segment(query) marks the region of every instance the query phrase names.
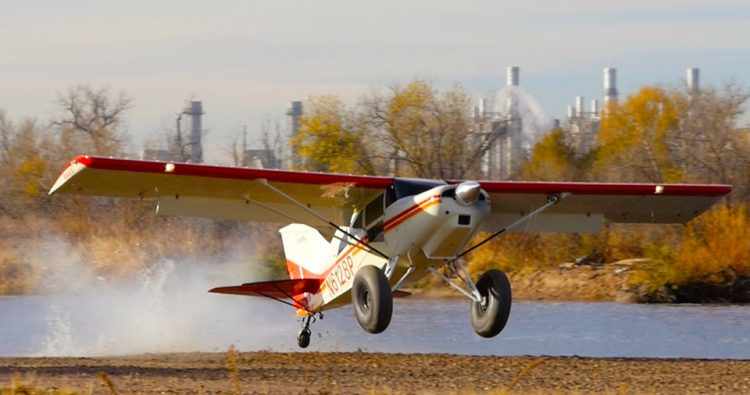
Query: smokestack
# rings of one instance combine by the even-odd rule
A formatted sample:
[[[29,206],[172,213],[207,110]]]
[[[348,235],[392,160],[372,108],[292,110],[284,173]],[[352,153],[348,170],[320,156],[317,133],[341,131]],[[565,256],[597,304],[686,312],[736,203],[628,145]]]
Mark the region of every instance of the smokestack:
[[[686,76],[687,88],[689,93],[698,93],[700,90],[700,69],[696,67],[691,67],[686,70]]]
[[[594,118],[598,116],[599,114],[599,108],[598,101],[597,99],[593,99],[591,102],[591,108],[592,118]]]
[[[584,111],[584,97],[582,96],[576,96],[575,101],[575,115],[580,118],[583,117]]]
[[[616,84],[617,73],[616,69],[611,67],[606,67],[603,71],[603,80],[604,100],[605,108],[611,103],[616,102],[618,97],[617,82]]]
[[[519,86],[520,78],[520,67],[518,66],[509,66],[511,67],[507,67],[507,86]]]
[[[483,98],[481,98],[478,103],[478,109],[480,117],[486,116],[485,115],[487,111],[487,99]]]
[[[191,101],[185,112],[191,117],[190,157],[191,163],[203,163],[202,146],[202,120],[203,110],[201,101]]]
[[[291,130],[292,136],[296,135],[299,130],[301,122],[301,118],[303,114],[303,106],[302,101],[291,101],[291,107],[287,113],[287,114],[291,119]]]

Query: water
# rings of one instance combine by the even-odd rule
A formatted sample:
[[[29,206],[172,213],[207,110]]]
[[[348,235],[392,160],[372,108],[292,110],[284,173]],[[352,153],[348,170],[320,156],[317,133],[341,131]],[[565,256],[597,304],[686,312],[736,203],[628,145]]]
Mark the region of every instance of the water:
[[[359,328],[349,307],[328,312],[323,321],[314,324],[310,351],[356,351],[416,353],[443,353],[485,355],[564,355],[624,357],[750,358],[750,308],[741,306],[645,305],[607,303],[565,303],[515,302],[508,327],[495,339],[483,339],[474,334],[469,323],[468,303],[462,299],[448,300],[401,299],[396,301],[392,323],[386,332],[378,335],[367,334]],[[292,311],[285,306],[256,299],[189,291],[190,295],[177,293],[142,293],[131,291],[112,295],[105,292],[60,296],[0,297],[0,356],[52,355],[109,355],[151,352],[186,351],[224,351],[232,344],[242,351],[260,350],[297,351],[295,336],[298,326]]]

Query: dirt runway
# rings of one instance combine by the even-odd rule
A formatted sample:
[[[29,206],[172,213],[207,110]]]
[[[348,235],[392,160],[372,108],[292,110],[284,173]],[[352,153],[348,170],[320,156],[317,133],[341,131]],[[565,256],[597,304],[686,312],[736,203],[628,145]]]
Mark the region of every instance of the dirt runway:
[[[0,388],[8,389],[13,381],[39,389],[70,389],[88,393],[111,393],[113,388],[117,393],[466,393],[583,393],[598,392],[621,393],[750,393],[750,361],[659,359],[605,359],[570,357],[484,357],[441,355],[354,353],[278,353],[264,352],[230,353],[151,354],[125,357],[72,358],[0,358]]]

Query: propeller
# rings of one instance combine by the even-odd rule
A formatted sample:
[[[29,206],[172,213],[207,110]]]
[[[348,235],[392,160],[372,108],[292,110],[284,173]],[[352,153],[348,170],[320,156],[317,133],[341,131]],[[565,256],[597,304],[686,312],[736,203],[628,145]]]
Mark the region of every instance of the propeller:
[[[477,202],[481,193],[481,187],[479,183],[475,181],[464,181],[457,186],[455,190],[456,201],[463,205],[468,206],[473,204]]]

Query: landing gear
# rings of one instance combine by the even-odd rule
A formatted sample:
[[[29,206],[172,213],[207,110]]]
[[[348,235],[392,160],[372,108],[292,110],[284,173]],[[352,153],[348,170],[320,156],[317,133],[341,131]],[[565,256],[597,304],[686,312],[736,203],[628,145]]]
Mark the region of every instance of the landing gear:
[[[310,343],[311,331],[309,328],[305,328],[300,331],[300,332],[297,338],[299,348],[304,348],[308,347]]]
[[[318,319],[323,319],[323,314],[319,312],[317,313],[312,313],[303,318],[302,322],[303,326],[299,333],[297,338],[298,346],[301,348],[305,348],[309,346],[311,337],[311,332],[310,325]]]
[[[507,276],[502,272],[498,270],[489,270],[482,275],[476,285],[477,290],[481,296],[481,301],[471,301],[471,323],[476,333],[480,336],[488,338],[494,337],[503,330],[509,317],[512,301],[511,287]]]
[[[477,334],[487,338],[494,337],[502,331],[506,324],[509,317],[512,302],[511,287],[507,276],[499,270],[490,270],[484,273],[476,284],[471,279],[469,274],[460,260],[456,260],[447,263],[447,270],[452,277],[459,278],[465,282],[465,288],[455,283],[448,277],[434,268],[427,268],[434,274],[442,279],[449,285],[467,297],[471,302],[471,324]]]
[[[355,317],[362,328],[366,331],[374,334],[383,332],[388,326],[391,320],[393,303],[393,299],[390,286],[386,277],[383,271],[372,265],[366,265],[359,269],[354,279],[351,291]]]

